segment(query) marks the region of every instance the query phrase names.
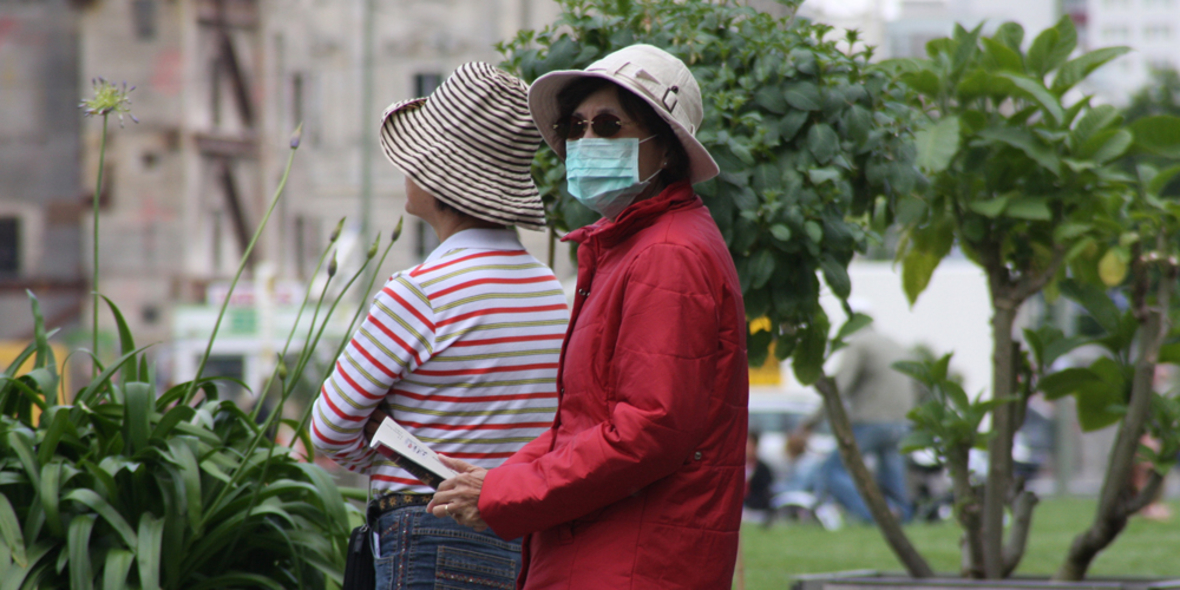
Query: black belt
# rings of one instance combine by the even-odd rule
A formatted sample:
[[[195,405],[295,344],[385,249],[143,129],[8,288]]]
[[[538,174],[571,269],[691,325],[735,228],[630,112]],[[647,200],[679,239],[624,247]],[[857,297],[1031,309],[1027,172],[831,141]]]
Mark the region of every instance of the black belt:
[[[368,513],[369,521],[373,522],[379,517],[387,512],[407,507],[416,506],[426,506],[433,498],[433,494],[408,493],[396,492],[381,496],[370,501],[368,505]]]

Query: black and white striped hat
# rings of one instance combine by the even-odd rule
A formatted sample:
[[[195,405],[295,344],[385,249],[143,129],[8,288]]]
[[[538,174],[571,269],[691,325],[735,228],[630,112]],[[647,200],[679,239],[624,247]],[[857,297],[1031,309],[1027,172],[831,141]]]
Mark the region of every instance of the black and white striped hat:
[[[394,103],[383,112],[380,140],[385,155],[396,167],[435,197],[463,212],[483,220],[541,230],[545,225],[544,208],[530,172],[531,164],[542,139],[529,113],[527,98],[527,85],[517,78],[486,63],[473,62],[462,65],[429,96]]]

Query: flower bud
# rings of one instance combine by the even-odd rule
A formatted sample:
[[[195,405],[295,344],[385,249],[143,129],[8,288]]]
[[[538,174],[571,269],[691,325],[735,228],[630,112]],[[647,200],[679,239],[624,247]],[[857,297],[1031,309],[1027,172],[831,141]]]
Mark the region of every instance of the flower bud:
[[[283,360],[281,356],[276,354],[277,360],[277,373],[280,380],[285,381],[288,375],[288,369]]]
[[[367,259],[372,259],[377,254],[380,238],[379,231],[377,235],[367,253]]]
[[[290,140],[290,148],[293,150],[298,149],[301,140],[302,132],[302,123],[300,123],[296,130],[292,133]]]
[[[339,221],[337,225],[331,233],[329,237],[330,243],[334,243],[339,237],[346,219],[346,217],[342,217]]]
[[[391,235],[391,242],[396,242],[399,238],[402,231],[404,216],[403,217],[399,217],[399,221],[392,234]]]
[[[336,252],[334,251],[333,253],[327,269],[328,275],[331,279],[336,273],[337,269]]]

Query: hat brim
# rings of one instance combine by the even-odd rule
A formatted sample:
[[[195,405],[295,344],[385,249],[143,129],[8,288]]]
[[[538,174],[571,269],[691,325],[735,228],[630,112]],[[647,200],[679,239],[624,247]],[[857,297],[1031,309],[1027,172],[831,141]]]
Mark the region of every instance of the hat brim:
[[[529,109],[545,142],[561,157],[565,158],[565,139],[559,136],[554,126],[560,114],[558,109],[557,96],[569,84],[580,78],[598,78],[606,80],[626,89],[649,104],[658,115],[669,124],[689,158],[689,179],[692,184],[711,179],[719,173],[719,167],[708,151],[698,139],[659,104],[650,99],[642,90],[632,86],[626,79],[621,79],[604,72],[589,72],[581,70],[561,70],[548,73],[540,77],[530,86],[528,94]]]
[[[518,226],[539,231],[546,227],[542,201],[531,176],[528,172],[514,173],[509,167],[488,159],[488,154],[476,154],[429,132],[436,126],[428,121],[418,121],[425,116],[422,110],[429,98],[422,97],[402,101],[389,106],[383,113],[379,140],[387,159],[400,171],[411,178],[434,197],[468,215],[496,223]],[[455,184],[456,169],[469,173],[471,177],[460,187]],[[508,204],[503,197],[503,191],[512,194],[513,202]]]

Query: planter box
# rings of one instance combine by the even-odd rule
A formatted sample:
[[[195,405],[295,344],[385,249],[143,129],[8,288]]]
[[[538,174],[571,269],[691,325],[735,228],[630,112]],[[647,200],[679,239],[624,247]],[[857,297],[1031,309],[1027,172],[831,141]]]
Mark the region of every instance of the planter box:
[[[791,590],[881,590],[887,588],[907,588],[927,590],[1147,590],[1180,590],[1180,579],[1125,578],[1121,579],[1103,578],[1093,578],[1077,582],[1053,582],[1045,578],[1031,577],[1016,577],[1004,580],[973,580],[954,577],[922,579],[914,579],[899,574],[862,570],[797,576]]]

